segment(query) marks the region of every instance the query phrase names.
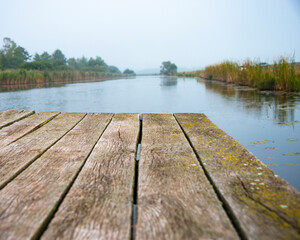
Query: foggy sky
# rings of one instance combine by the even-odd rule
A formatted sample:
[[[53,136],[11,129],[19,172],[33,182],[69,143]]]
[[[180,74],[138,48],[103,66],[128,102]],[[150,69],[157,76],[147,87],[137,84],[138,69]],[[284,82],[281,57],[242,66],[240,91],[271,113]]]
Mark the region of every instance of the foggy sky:
[[[0,29],[1,47],[3,37],[9,37],[29,51],[32,55],[37,52],[41,54],[44,50],[50,53],[59,48],[68,58],[85,56],[90,57],[100,56],[110,65],[115,65],[121,69],[130,68],[136,70],[151,68],[159,68],[162,61],[167,60],[175,62],[177,66],[191,68],[198,68],[225,60],[239,60],[260,58],[261,61],[273,62],[274,58],[284,55],[289,56],[295,53],[295,60],[300,62],[300,0],[155,0],[29,0],[0,0]]]

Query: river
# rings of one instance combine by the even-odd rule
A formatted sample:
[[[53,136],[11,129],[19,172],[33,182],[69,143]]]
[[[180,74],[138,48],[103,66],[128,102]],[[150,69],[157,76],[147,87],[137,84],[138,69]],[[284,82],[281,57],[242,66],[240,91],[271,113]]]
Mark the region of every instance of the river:
[[[152,76],[141,76],[131,79],[108,80],[99,82],[64,84],[56,86],[23,90],[0,91],[0,110],[21,109],[31,109],[37,112],[46,111],[79,112],[111,112],[168,113],[187,112],[204,113],[216,124],[231,136],[238,140],[241,144],[255,155],[272,170],[296,188],[300,190],[300,108],[300,94],[265,91],[258,91],[250,88],[193,78],[183,78]]]

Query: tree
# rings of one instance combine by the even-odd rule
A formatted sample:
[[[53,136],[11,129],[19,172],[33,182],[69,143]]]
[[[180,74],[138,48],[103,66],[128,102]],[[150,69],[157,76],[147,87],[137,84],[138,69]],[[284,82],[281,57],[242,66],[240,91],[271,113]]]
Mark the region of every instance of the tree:
[[[29,54],[23,47],[17,45],[14,41],[9,38],[4,38],[3,41],[4,42],[3,49],[0,50],[0,64],[4,69],[9,68],[17,68],[22,64],[28,60],[29,60],[31,56]]]
[[[166,62],[162,62],[160,73],[160,74],[167,75],[176,75],[177,73],[177,66],[173,63],[172,63],[169,61],[164,61]]]
[[[96,59],[90,58],[88,62],[88,66],[91,67],[100,66],[104,66],[106,69],[107,65],[101,57],[97,56]]]
[[[67,61],[68,65],[72,67],[77,70],[79,70],[79,65],[75,58],[69,58]]]
[[[97,63],[95,59],[91,58],[90,58],[88,62],[88,65],[89,67],[93,67],[97,65]]]
[[[95,63],[96,61],[96,65],[103,66],[104,66],[106,69],[107,65],[101,57],[97,56],[96,55]]]
[[[53,66],[52,64],[48,62],[38,61],[34,61],[32,62],[26,62],[20,65],[20,68],[28,69],[28,70],[32,69],[39,70],[53,70]]]
[[[86,57],[83,56],[79,59],[77,59],[79,69],[84,68],[82,67],[87,67],[88,61]]]
[[[19,67],[22,68],[30,70],[30,69],[41,70],[53,70],[53,65],[51,61],[51,57],[47,52],[43,52],[40,56],[37,52],[34,56],[32,62],[26,62],[20,65]]]
[[[41,61],[41,58],[39,54],[37,53],[36,53],[33,58],[34,61],[36,62]]]
[[[52,62],[55,67],[59,66],[63,66],[66,65],[66,58],[64,54],[63,54],[61,50],[57,49],[58,50],[55,50],[51,57]]]
[[[40,60],[44,62],[50,63],[51,61],[51,56],[48,52],[44,51],[40,56]]]
[[[129,69],[126,69],[122,72],[125,74],[135,74],[135,72],[134,71]]]
[[[31,57],[26,49],[20,46],[19,46],[15,49],[15,53],[14,53],[16,57],[22,60],[23,62],[29,60]]]
[[[121,73],[121,72],[117,67],[113,66],[108,66],[107,70],[108,68],[108,72],[113,73]]]

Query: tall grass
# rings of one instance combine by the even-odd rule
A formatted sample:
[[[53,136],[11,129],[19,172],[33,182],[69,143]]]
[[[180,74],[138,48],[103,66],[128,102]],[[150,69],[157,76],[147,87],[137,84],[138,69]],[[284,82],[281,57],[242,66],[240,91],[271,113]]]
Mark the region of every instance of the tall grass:
[[[203,70],[198,70],[200,71],[187,72],[183,72],[177,73],[177,76],[182,77],[196,77],[200,76],[203,72]]]
[[[288,58],[282,57],[273,63],[273,65],[263,66],[258,63],[259,62],[247,60],[241,65],[235,62],[226,61],[219,64],[206,67],[204,71],[199,76],[209,79],[213,79],[223,81],[229,83],[234,83],[243,85],[247,85],[253,87],[263,90],[277,90],[296,91],[300,91],[300,67],[296,66],[294,61]]]
[[[36,84],[50,82],[68,82],[83,80],[99,80],[108,78],[113,77],[123,76],[123,74],[117,74],[100,72],[92,71],[52,71],[47,70],[43,71],[31,70],[20,69],[18,70],[8,70],[0,71],[0,85],[31,84]]]

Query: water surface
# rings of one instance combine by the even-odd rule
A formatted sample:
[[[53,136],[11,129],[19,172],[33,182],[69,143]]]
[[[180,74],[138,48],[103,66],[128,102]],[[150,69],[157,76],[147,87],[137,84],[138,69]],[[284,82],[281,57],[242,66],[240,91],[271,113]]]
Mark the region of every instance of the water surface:
[[[0,92],[0,110],[19,109],[32,109],[38,111],[87,112],[110,112],[169,113],[186,112],[205,113],[210,119],[227,133],[235,138],[277,174],[300,190],[300,109],[300,95],[296,93],[289,94],[269,92],[262,92],[249,88],[192,78],[179,78],[152,76],[143,77],[132,79],[124,79],[86,83],[66,84],[53,87],[4,92]]]

